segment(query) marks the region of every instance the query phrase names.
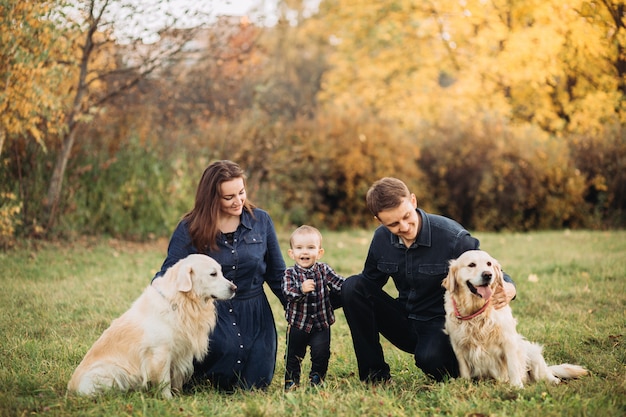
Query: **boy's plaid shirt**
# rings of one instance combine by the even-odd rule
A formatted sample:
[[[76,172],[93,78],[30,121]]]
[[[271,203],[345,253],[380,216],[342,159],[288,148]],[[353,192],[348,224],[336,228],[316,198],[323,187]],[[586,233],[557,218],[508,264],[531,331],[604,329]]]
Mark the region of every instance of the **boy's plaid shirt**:
[[[308,269],[295,265],[285,270],[282,285],[282,290],[287,300],[287,304],[285,316],[290,325],[309,333],[314,328],[318,330],[329,328],[335,321],[334,312],[330,300],[330,292],[340,293],[344,278],[336,273],[330,266],[324,263],[318,262]],[[302,282],[307,279],[313,279],[315,283],[315,290],[307,294],[302,293]]]

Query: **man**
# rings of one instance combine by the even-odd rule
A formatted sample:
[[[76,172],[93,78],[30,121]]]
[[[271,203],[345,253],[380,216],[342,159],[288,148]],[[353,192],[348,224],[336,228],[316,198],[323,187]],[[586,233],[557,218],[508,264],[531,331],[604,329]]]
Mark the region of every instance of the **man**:
[[[445,319],[443,300],[444,290],[441,284],[447,274],[449,261],[456,258],[465,251],[479,248],[479,241],[455,221],[441,216],[429,214],[418,208],[416,197],[400,179],[387,177],[376,181],[367,192],[366,199],[368,208],[381,224],[375,231],[362,272],[347,279],[342,287],[342,300],[344,313],[351,331],[361,380],[374,383],[387,381],[391,378],[389,366],[385,361],[379,338],[380,333],[395,346],[414,355],[416,365],[429,376],[437,380],[458,376],[458,364],[448,337],[443,331]],[[511,279],[506,273],[504,286],[496,291],[492,299],[497,309],[507,304],[515,297],[516,291]],[[391,276],[399,294],[395,299],[382,290]]]

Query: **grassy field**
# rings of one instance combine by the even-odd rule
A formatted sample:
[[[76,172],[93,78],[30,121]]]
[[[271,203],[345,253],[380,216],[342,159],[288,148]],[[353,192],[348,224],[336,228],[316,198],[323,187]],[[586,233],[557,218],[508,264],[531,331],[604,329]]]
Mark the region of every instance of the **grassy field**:
[[[472,416],[626,416],[626,232],[555,231],[525,234],[477,234],[484,248],[499,260],[516,282],[519,294],[512,307],[519,322],[518,330],[529,339],[543,344],[548,363],[573,362],[591,369],[591,376],[556,386],[537,383],[518,390],[491,381],[473,382],[458,380],[436,383],[428,379],[415,366],[411,357],[383,341],[385,352],[393,374],[393,383],[383,387],[372,387],[361,384],[356,376],[356,364],[348,328],[341,310],[333,327],[332,356],[326,385],[320,389],[305,388],[286,395],[282,390],[284,363],[285,321],[276,299],[271,297],[279,333],[279,349],[276,376],[267,392],[239,392],[228,394],[207,390],[183,394],[169,401],[161,399],[152,392],[116,393],[94,398],[66,396],[66,384],[76,366],[90,346],[112,320],[122,313],[140,293],[160,266],[165,254],[166,242],[143,245],[93,238],[71,244],[25,243],[19,249],[0,253],[1,274],[0,309],[0,416],[48,415],[53,416]],[[360,271],[372,231],[345,232],[325,232],[325,261],[346,276]],[[286,250],[287,234],[281,234],[282,247]],[[308,372],[309,360],[307,355],[302,370]]]

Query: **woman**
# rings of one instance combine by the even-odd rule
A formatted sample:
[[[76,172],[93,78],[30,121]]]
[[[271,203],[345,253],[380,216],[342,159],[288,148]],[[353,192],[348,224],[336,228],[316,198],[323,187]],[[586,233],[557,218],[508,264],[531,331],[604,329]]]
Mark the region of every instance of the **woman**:
[[[277,349],[277,335],[273,315],[263,288],[264,281],[285,306],[285,301],[281,291],[281,281],[286,267],[279,245],[273,223],[267,212],[257,208],[246,199],[245,173],[236,163],[224,160],[212,163],[205,170],[197,188],[194,208],[184,216],[176,228],[169,243],[167,258],[154,279],[158,279],[165,271],[179,260],[193,253],[205,253],[221,263],[224,276],[236,284],[237,290],[235,297],[229,301],[217,301],[218,322],[209,339],[209,353],[203,361],[194,363],[193,383],[209,382],[216,387],[224,390],[266,388],[273,378]]]

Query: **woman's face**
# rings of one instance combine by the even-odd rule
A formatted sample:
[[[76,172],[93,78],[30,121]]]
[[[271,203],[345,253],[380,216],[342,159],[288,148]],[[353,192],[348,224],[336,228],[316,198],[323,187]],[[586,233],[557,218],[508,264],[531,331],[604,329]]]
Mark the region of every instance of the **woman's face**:
[[[236,178],[220,184],[220,198],[221,203],[220,210],[222,215],[231,216],[241,216],[246,198],[246,192],[243,178]]]

